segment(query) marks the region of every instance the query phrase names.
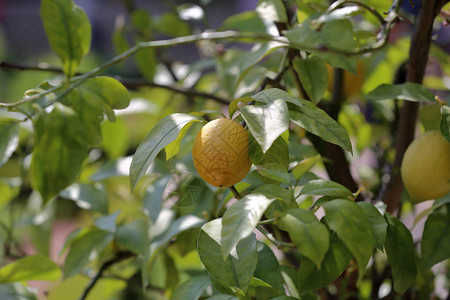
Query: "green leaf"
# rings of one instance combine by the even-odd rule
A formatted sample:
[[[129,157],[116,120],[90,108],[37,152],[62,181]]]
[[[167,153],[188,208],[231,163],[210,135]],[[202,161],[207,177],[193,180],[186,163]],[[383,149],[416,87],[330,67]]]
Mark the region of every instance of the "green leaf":
[[[316,180],[312,180],[305,184],[301,191],[301,194],[330,196],[338,198],[345,198],[352,197],[354,194],[345,187],[340,184],[335,182],[322,179],[318,179]]]
[[[436,210],[428,216],[427,220],[426,220],[421,243],[421,251],[422,257],[425,267],[431,267],[437,263],[450,257],[450,203]]]
[[[19,123],[16,121],[0,120],[0,169],[4,165],[14,152],[18,146],[19,138]]]
[[[337,20],[325,23],[320,29],[313,29],[310,25],[311,20],[307,20],[293,29],[282,31],[292,45],[291,46],[302,50],[306,50],[328,62],[332,66],[344,69],[356,74],[357,64],[357,56],[347,56],[335,53],[330,53],[327,51],[320,51],[324,49],[331,49],[337,51],[350,51],[355,48],[356,44],[353,34],[353,28],[349,20]]]
[[[279,136],[289,128],[289,117],[287,105],[283,99],[275,99],[270,103],[264,106],[254,105],[250,105],[246,106],[241,109],[241,114],[247,124],[250,131],[261,147],[264,154]]]
[[[388,259],[391,266],[394,285],[394,290],[401,294],[402,294],[415,283],[417,272],[413,239],[410,232],[400,220],[386,213],[385,217],[388,224],[385,248]]]
[[[288,146],[285,140],[281,136],[276,139],[273,143],[271,147],[264,154],[261,149],[261,148],[251,134],[249,137],[249,153],[250,159],[254,165],[264,165],[270,163],[275,163],[279,165],[287,171],[289,166],[289,153]]]
[[[171,300],[184,300],[186,299],[195,300],[199,299],[207,287],[211,285],[211,280],[210,282],[209,276],[200,276],[191,278],[179,285],[177,287],[174,291],[171,297]]]
[[[156,70],[158,63],[155,52],[155,50],[151,48],[145,48],[136,53],[134,58],[137,66],[138,66],[139,70],[144,78],[148,80],[153,81]]]
[[[322,98],[328,86],[328,73],[327,69],[323,60],[315,56],[307,59],[302,59],[298,58],[294,59],[293,64],[294,68],[297,72],[300,80],[306,92],[312,101],[317,104]]]
[[[78,6],[71,0],[43,0],[41,3],[41,18],[50,44],[53,50],[59,56],[63,63],[63,67],[65,74],[69,77],[73,76],[83,56],[89,52],[91,37],[91,27],[87,16],[83,9]]]
[[[252,96],[255,99],[266,103],[270,103],[277,99],[281,99],[294,105],[289,111],[290,118],[292,122],[302,127],[306,130],[328,142],[335,144],[352,153],[352,146],[346,130],[334,120],[324,111],[311,102],[303,99],[297,99],[292,97],[286,92],[279,89],[273,88],[271,89],[264,90]]]
[[[166,176],[159,179],[151,184],[146,188],[143,200],[143,211],[149,218],[153,223],[156,221],[162,208],[163,198],[163,194],[167,184],[172,176]]]
[[[320,269],[311,261],[307,258],[302,259],[302,262],[300,266],[298,282],[299,292],[301,294],[326,286],[338,278],[347,267],[352,257],[351,252],[346,247],[336,234],[333,234],[330,239],[330,246],[328,251],[325,256]]]
[[[58,280],[61,276],[61,272],[59,268],[53,261],[49,259],[45,256],[39,254],[35,255],[32,255],[19,259],[0,268],[0,284],[23,281],[40,280],[50,281],[54,281]]]
[[[222,219],[216,219],[205,224],[200,231],[197,244],[199,257],[209,274],[217,280],[222,285],[227,288],[236,287],[244,291],[248,289],[251,280],[257,265],[257,261],[256,238],[254,234],[251,234],[247,237],[239,241],[235,248],[225,260],[223,259],[221,238],[222,224]]]
[[[139,254],[143,256],[148,251],[149,243],[150,243],[148,231],[149,223],[142,219],[137,219],[126,224],[122,225],[118,227],[115,234],[115,238],[118,244],[135,253]]]
[[[130,137],[128,131],[127,124],[122,117],[118,117],[115,122],[103,122],[100,124],[101,128],[102,142],[101,147],[105,152],[108,158],[112,159],[120,157],[125,156],[126,153],[130,144]]]
[[[286,13],[286,9],[282,1],[283,0],[260,0],[257,6],[256,10],[259,15],[262,19],[266,19],[272,21],[281,23],[285,23],[288,22],[288,18]]]
[[[277,224],[280,229],[287,231],[291,239],[298,249],[301,254],[309,259],[316,264],[317,268],[321,269],[321,264],[329,248],[329,232],[326,226],[318,221],[313,212],[301,209],[293,209],[287,211],[277,220]]]
[[[367,234],[371,232],[371,228],[364,211],[354,202],[350,200],[338,199],[321,204],[323,205],[326,214],[325,219],[329,227],[336,232],[345,245],[351,252],[355,258],[359,268],[359,280],[363,277],[365,269],[369,260],[372,255],[375,241],[373,234]]]
[[[446,138],[449,143],[450,141],[450,107],[445,105],[446,106],[442,106],[440,110],[442,115],[441,120],[440,128],[442,135]]]
[[[265,244],[261,242],[257,242],[258,259],[258,263],[256,269],[254,273],[254,277],[258,278],[269,284],[274,289],[281,293],[284,293],[283,279],[281,273],[279,263],[276,257],[270,247]]]
[[[30,291],[31,290],[26,287],[20,283],[14,283],[10,284],[1,284],[0,287],[0,299],[5,300],[37,300],[37,298],[35,294]]]
[[[432,93],[422,85],[416,83],[410,82],[400,84],[382,84],[366,95],[367,99],[374,101],[381,100],[389,100],[393,99],[406,100],[416,102],[434,102],[434,94]]]
[[[100,183],[90,184],[81,183],[79,184],[75,184],[68,187],[59,193],[60,197],[75,201],[76,205],[81,208],[98,212],[104,214],[108,214],[108,202],[106,190],[104,186]]]
[[[181,20],[177,14],[170,12],[162,14],[155,22],[155,29],[164,34],[175,37],[185,36],[191,34],[191,30],[189,25],[185,21]]]
[[[240,299],[231,295],[223,294],[217,294],[219,295],[215,295],[207,299],[210,300],[238,300]]]
[[[248,11],[236,14],[229,17],[225,20],[221,27],[224,30],[236,30],[240,31],[261,32],[266,32],[266,27],[264,23],[259,16],[256,11]]]
[[[227,257],[239,241],[249,236],[254,230],[261,218],[264,212],[275,199],[276,198],[270,198],[263,194],[249,194],[238,201],[228,208],[223,216],[222,223],[221,239],[222,253],[224,259]]]
[[[319,153],[315,155],[304,159],[300,162],[293,168],[292,173],[295,179],[298,180],[303,177],[303,175],[307,172],[318,162],[322,159]]]
[[[280,182],[288,183],[291,181],[288,173],[286,169],[281,166],[280,164],[274,163],[269,163],[262,165],[258,165],[256,166],[256,170],[263,176],[270,179]]]
[[[125,108],[129,105],[130,97],[126,88],[118,81],[111,77],[100,76],[98,77],[90,78],[85,83],[75,90],[70,93],[68,97],[72,107],[77,113],[84,124],[86,132],[89,132],[88,138],[91,145],[96,145],[101,142],[101,133],[100,124],[103,119],[103,115],[105,112],[111,122],[115,120],[113,109],[121,109]]]
[[[70,249],[65,260],[64,269],[64,278],[70,277],[82,271],[87,264],[92,261],[96,259],[99,255],[113,239],[113,234],[97,229],[92,229],[80,237],[75,239],[71,245]]]
[[[0,178],[0,195],[2,195],[0,198],[0,209],[1,209],[7,204],[14,199],[15,199],[20,192],[22,184],[22,180],[18,177],[9,177],[5,178]]]
[[[47,114],[41,112],[38,118],[35,122],[35,142],[31,162],[31,176],[33,188],[39,191],[45,203],[66,187],[70,185],[77,177],[84,161],[87,156],[86,133],[83,129],[83,124],[74,111],[67,107],[57,103],[51,113]]]
[[[191,122],[184,126],[183,128],[180,132],[178,136],[175,141],[174,141],[165,147],[166,159],[167,160],[168,160],[174,156],[179,152],[181,142],[184,137],[190,128],[193,124],[193,122]]]
[[[181,130],[188,124],[193,121],[201,121],[202,118],[186,114],[178,113],[174,113],[164,118],[157,123],[143,141],[138,147],[133,157],[130,169],[130,182],[132,190],[136,187],[137,183],[142,176],[144,176],[151,163],[152,163],[158,153],[169,144],[176,140]]]
[[[366,202],[356,202],[365,212],[373,233],[375,240],[377,248],[383,251],[385,241],[387,232],[387,225],[386,221],[377,208],[370,203]]]
[[[104,231],[109,231],[107,232],[115,233],[116,229],[116,220],[118,216],[120,213],[120,211],[116,211],[115,213],[97,218],[94,220],[94,224],[100,229]]]

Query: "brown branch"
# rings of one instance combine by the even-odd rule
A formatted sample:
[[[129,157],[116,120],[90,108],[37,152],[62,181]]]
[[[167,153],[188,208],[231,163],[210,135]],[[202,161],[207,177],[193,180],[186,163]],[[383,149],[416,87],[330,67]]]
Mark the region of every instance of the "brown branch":
[[[135,90],[139,88],[144,86],[160,88],[166,89],[178,93],[183,94],[189,97],[201,97],[206,99],[210,99],[222,104],[229,104],[230,100],[208,93],[202,92],[173,85],[166,85],[160,84],[140,78],[130,78],[115,76],[116,79],[120,81],[123,85],[129,89]],[[51,66],[49,64],[40,62],[40,63],[27,64],[23,63],[0,62],[0,69],[13,70],[43,71],[61,74],[63,74],[63,70],[57,67]],[[84,74],[82,73],[77,73],[77,76]]]
[[[396,153],[394,163],[391,172],[391,176],[385,193],[383,199],[387,206],[387,212],[392,213],[398,210],[401,198],[404,188],[400,173],[400,167],[405,151],[414,138],[416,123],[418,112],[419,104],[415,102],[405,101],[400,111],[399,128],[396,143]],[[431,41],[433,25],[434,20],[441,8],[447,1],[437,0],[429,0],[423,2],[423,6],[420,13],[415,32],[412,37],[409,56],[409,67],[407,75],[407,82],[413,82],[421,84],[425,73]]]
[[[118,252],[115,257],[105,262],[100,268],[97,274],[93,277],[92,278],[88,285],[84,290],[82,294],[79,299],[80,300],[85,300],[90,292],[98,281],[102,277],[104,272],[113,265],[122,261],[128,258],[135,256],[135,254],[131,252],[125,251],[123,252]]]

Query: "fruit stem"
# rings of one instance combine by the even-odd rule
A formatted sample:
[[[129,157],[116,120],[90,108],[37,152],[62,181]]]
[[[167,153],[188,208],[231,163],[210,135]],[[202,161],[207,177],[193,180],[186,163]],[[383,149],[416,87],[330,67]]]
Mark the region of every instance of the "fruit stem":
[[[230,190],[238,201],[239,200],[242,198],[241,194],[237,190],[234,185],[233,185],[229,187]]]

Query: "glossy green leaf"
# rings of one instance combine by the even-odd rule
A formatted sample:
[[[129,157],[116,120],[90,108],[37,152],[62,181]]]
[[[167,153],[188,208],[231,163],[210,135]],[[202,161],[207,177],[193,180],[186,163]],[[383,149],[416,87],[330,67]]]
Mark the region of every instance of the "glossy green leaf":
[[[1,209],[7,204],[14,199],[20,193],[20,189],[22,185],[22,180],[18,177],[13,177],[9,178],[0,178],[0,195],[2,195],[0,198],[0,209]]]
[[[284,281],[286,289],[292,297],[300,298],[299,291],[297,287],[298,285],[299,280],[299,276],[298,269],[287,265],[281,265],[280,267],[282,271],[282,274]]]
[[[311,102],[303,99],[297,99],[292,97],[286,92],[282,90],[274,88],[261,91],[251,97],[255,99],[266,103],[270,103],[277,99],[281,99],[293,105],[289,105],[289,113],[291,121],[299,126],[303,127],[307,131],[318,136],[328,142],[335,144],[352,153],[352,146],[346,130],[334,120],[324,111]]]
[[[416,102],[434,102],[434,95],[427,89],[423,85],[416,83],[410,82],[400,84],[383,84],[379,86],[365,96],[370,100],[376,101],[379,100],[389,100],[393,99],[406,100]]]
[[[1,119],[0,122],[0,169],[4,165],[14,152],[18,146],[19,138],[19,123],[16,121],[10,121]]]
[[[130,144],[130,139],[128,131],[127,124],[122,117],[118,117],[115,122],[103,122],[100,124],[101,130],[102,140],[101,147],[105,152],[109,159],[114,159],[125,155],[128,148]]]
[[[182,129],[189,123],[193,121],[201,121],[202,119],[198,117],[186,114],[178,113],[174,113],[164,118],[157,123],[139,146],[134,154],[130,169],[130,182],[132,190],[136,187],[137,183],[142,176],[144,176],[151,163],[152,163],[158,153],[164,148],[175,140]]]
[[[77,206],[83,209],[95,211],[105,214],[108,212],[108,202],[106,190],[104,186],[100,183],[91,184],[82,183],[76,184],[70,186],[59,193],[60,197],[75,201]]]
[[[254,273],[254,277],[258,278],[269,284],[274,289],[280,293],[284,293],[283,279],[281,273],[279,263],[276,257],[270,247],[265,244],[261,242],[257,242],[258,259],[258,263],[256,269]]]
[[[155,50],[151,48],[147,48],[145,49],[140,50],[142,51],[137,52],[134,58],[137,66],[138,66],[140,73],[141,71],[142,76],[148,80],[153,81],[157,66],[158,62],[156,55]]]
[[[83,9],[78,6],[71,0],[43,0],[41,3],[41,18],[50,44],[53,50],[59,56],[63,63],[63,68],[66,75],[70,77],[75,74],[76,68],[85,54],[89,52],[91,37],[91,26],[87,16]]]
[[[243,291],[247,290],[257,265],[256,236],[252,234],[245,238],[240,240],[236,246],[224,260],[222,253],[221,233],[222,231],[222,219],[216,219],[205,224],[200,231],[197,244],[199,257],[209,274],[217,280],[222,285],[227,288],[236,287]]]
[[[442,116],[441,119],[440,128],[442,135],[446,138],[449,143],[450,141],[450,106],[442,106],[440,110]]]
[[[309,157],[308,157],[301,161],[293,168],[292,173],[295,179],[298,180],[303,177],[303,175],[307,172],[318,162],[323,158],[319,155],[321,154],[316,154],[316,155]]]
[[[54,281],[58,280],[61,276],[61,272],[58,266],[51,260],[45,256],[38,254],[24,257],[6,265],[0,268],[0,284],[23,281],[39,280],[50,281]]]
[[[370,203],[361,201],[356,203],[360,206],[365,212],[373,233],[375,240],[377,248],[383,251],[385,241],[387,232],[387,225],[386,221],[377,208]]]
[[[322,179],[315,179],[317,180],[312,180],[305,184],[301,191],[301,194],[312,195],[330,196],[338,198],[345,198],[352,197],[354,194],[345,187],[340,184],[335,182]]]
[[[209,276],[200,276],[191,278],[179,285],[177,287],[174,291],[171,297],[171,300],[182,300],[189,299],[195,300],[199,299],[208,286],[212,284],[211,283]]]
[[[327,69],[323,60],[315,56],[307,59],[302,59],[298,58],[294,59],[293,64],[294,68],[297,72],[300,80],[305,90],[309,97],[313,102],[317,104],[322,98],[328,86],[328,73]]]
[[[251,235],[261,218],[264,212],[275,199],[276,198],[271,198],[271,195],[267,196],[263,194],[249,194],[244,197],[229,207],[223,216],[221,234],[221,249],[224,260],[236,246],[239,241]]]
[[[422,257],[425,267],[431,267],[437,263],[450,257],[450,203],[432,212],[426,220],[421,244],[421,251]]]
[[[122,225],[118,227],[115,234],[115,238],[118,244],[133,252],[141,255],[145,255],[149,246],[149,236],[148,231],[149,223],[142,219],[137,219],[126,224]]]
[[[334,230],[345,245],[351,252],[355,258],[359,268],[359,280],[364,276],[364,272],[369,260],[372,255],[375,244],[375,240],[373,234],[368,234],[372,230],[366,216],[365,212],[354,202],[350,200],[338,199],[321,204],[323,205],[326,214],[325,219],[330,229]]]
[[[344,270],[346,269],[352,258],[352,254],[338,237],[335,233],[330,239],[330,246],[328,251],[325,256],[320,269],[311,261],[307,258],[303,258],[299,271],[298,286],[300,294],[315,290],[328,285],[341,275]]]
[[[386,213],[385,217],[388,224],[385,248],[388,259],[391,266],[394,286],[394,290],[401,294],[402,294],[415,283],[417,272],[415,257],[415,248],[412,236],[410,232],[400,220]]]
[[[165,147],[166,159],[167,160],[168,160],[174,156],[179,152],[182,140],[190,128],[193,124],[193,122],[191,122],[184,126],[183,128],[180,132],[178,136],[175,141],[174,141]]]
[[[321,264],[329,247],[329,232],[326,226],[320,222],[311,211],[300,209],[293,209],[287,211],[277,220],[277,224],[280,229],[287,231],[292,241],[297,247],[300,253],[311,260],[320,270]]]
[[[265,153],[279,136],[289,128],[289,115],[287,106],[284,100],[280,99],[274,99],[272,102],[262,106],[258,105],[250,105],[246,106],[241,109],[241,114],[247,124],[249,129],[253,136],[262,148],[263,153]]]
[[[27,287],[20,283],[12,283],[10,284],[1,284],[0,287],[0,299],[5,300],[36,300],[38,299],[35,294],[31,291]]]
[[[50,114],[41,113],[35,123],[35,140],[34,149],[31,162],[31,176],[33,188],[39,191],[44,201],[48,201],[63,189],[71,184],[77,177],[81,169],[83,162],[87,156],[86,133],[83,129],[83,123],[72,109],[62,105],[57,104]]]
[[[82,271],[87,264],[92,261],[96,259],[99,255],[113,239],[113,235],[109,232],[104,231],[97,229],[92,229],[79,238],[76,238],[70,246],[70,249],[65,260],[64,269],[64,278],[70,277]]]

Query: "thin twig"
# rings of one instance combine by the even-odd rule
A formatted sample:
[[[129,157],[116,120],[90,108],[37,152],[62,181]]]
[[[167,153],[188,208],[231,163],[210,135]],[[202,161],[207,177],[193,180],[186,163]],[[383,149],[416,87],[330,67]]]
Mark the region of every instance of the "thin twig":
[[[295,248],[296,247],[295,244],[287,242],[283,242],[278,240],[274,237],[272,233],[271,233],[267,230],[261,225],[257,225],[257,229],[271,242],[279,249],[281,249],[285,247],[291,248]]]
[[[229,188],[237,200],[239,200],[243,197],[241,195],[237,190],[234,185],[232,186],[229,187]]]
[[[82,294],[79,299],[80,300],[85,300],[87,297],[89,293],[94,287],[95,285],[102,276],[104,271],[105,271],[113,265],[121,261],[131,257],[135,256],[135,254],[131,252],[125,251],[123,252],[118,252],[116,256],[113,258],[107,261],[101,266],[99,270],[95,276],[91,278],[91,280],[84,290]]]

